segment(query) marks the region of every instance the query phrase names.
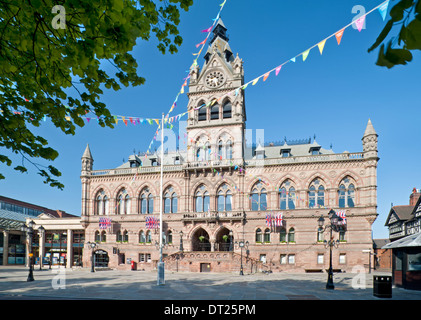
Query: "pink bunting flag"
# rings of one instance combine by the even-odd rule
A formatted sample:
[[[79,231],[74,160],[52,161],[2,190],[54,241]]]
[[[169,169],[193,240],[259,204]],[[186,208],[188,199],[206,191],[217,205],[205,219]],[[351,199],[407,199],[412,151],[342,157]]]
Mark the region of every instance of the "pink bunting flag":
[[[355,24],[359,32],[361,32],[362,29],[364,25],[365,19],[365,15],[355,21]]]
[[[281,65],[277,67],[276,70],[276,77],[280,71],[282,67],[282,65]]]
[[[207,29],[202,30],[201,32],[203,33],[207,33],[211,31],[212,30],[212,26]]]
[[[92,119],[87,117],[86,119],[88,123],[90,123],[88,122]]]

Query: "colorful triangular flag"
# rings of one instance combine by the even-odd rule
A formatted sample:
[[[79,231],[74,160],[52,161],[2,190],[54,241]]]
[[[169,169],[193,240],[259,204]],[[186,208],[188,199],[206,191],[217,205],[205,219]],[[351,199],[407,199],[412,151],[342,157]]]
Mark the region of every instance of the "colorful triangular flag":
[[[282,65],[281,65],[277,67],[276,70],[276,77],[280,71],[282,67]]]
[[[265,82],[268,77],[270,73],[271,72],[269,72],[265,74],[263,78],[263,82],[264,80]]]
[[[309,48],[308,51],[307,49],[304,53],[303,51],[302,57],[303,55],[303,60],[304,62],[307,58],[309,54],[310,50]]]
[[[379,11],[383,19],[383,21],[385,20],[387,11],[388,9],[389,1],[388,1],[377,9],[379,10]]]
[[[335,32],[335,36],[337,40],[338,46],[340,43],[345,29],[343,29],[341,30],[336,33]]]
[[[254,81],[252,83],[252,85],[254,85],[258,82],[259,78],[258,78],[254,79]]]
[[[325,46],[326,40],[326,39],[324,40],[319,43],[318,42],[318,46],[320,53],[321,54],[322,54],[324,46]]]
[[[355,19],[355,24],[359,32],[361,32],[361,31],[364,26],[365,19],[365,15],[360,18],[356,20]]]

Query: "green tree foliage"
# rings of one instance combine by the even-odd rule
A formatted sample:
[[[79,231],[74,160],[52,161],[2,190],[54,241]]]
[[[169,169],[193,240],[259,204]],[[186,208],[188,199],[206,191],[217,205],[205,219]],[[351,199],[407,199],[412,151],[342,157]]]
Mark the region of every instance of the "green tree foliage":
[[[377,48],[381,44],[376,64],[380,66],[391,68],[396,65],[405,65],[412,60],[413,57],[411,51],[416,50],[421,50],[421,0],[400,0],[390,11],[390,19],[380,34],[375,42],[367,51],[370,52]],[[384,43],[386,38],[392,31],[400,27],[399,31],[396,36],[391,36],[387,44]]]
[[[0,149],[4,153],[11,152],[22,156],[22,164],[13,168],[20,172],[28,171],[23,160],[35,165],[44,182],[62,190],[64,186],[56,179],[62,174],[55,167],[39,165],[32,160],[39,158],[51,161],[58,157],[58,152],[49,146],[45,138],[34,135],[30,128],[40,126],[45,118],[49,119],[57,128],[66,134],[75,134],[76,126],[82,127],[85,123],[81,117],[92,111],[98,118],[99,125],[113,128],[113,119],[105,104],[99,101],[104,88],[117,91],[123,86],[139,86],[146,80],[136,73],[137,63],[130,53],[139,38],[147,41],[154,35],[158,40],[158,50],[164,54],[167,51],[174,54],[183,41],[177,28],[180,21],[180,9],[188,11],[194,0],[97,0],[93,1],[87,0],[8,0],[0,2]],[[104,61],[111,63],[116,71],[114,75],[107,74],[101,67]],[[12,166],[12,161],[8,156],[0,154],[0,161],[3,165]],[[72,97],[67,91],[73,88],[76,93]],[[6,178],[0,172],[0,179]]]

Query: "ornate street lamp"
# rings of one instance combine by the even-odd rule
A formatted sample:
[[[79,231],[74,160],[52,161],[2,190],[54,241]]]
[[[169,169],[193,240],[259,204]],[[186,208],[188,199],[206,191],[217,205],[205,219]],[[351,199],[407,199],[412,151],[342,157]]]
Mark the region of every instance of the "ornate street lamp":
[[[243,248],[247,248],[245,249],[248,250],[249,242],[247,241],[241,240],[237,242],[236,240],[235,245],[241,249],[240,260],[240,275],[244,275],[243,270],[242,258],[242,254]]]
[[[184,250],[183,245],[183,241],[182,236],[183,238],[183,233],[181,229],[179,233],[180,237],[180,244],[179,251],[183,252]]]
[[[333,279],[332,258],[332,247],[338,248],[339,240],[333,240],[332,231],[340,232],[340,223],[343,219],[337,215],[335,211],[331,209],[328,214],[329,215],[330,223],[329,225],[324,226],[325,219],[321,215],[318,221],[318,227],[322,228],[322,232],[329,228],[330,230],[330,236],[329,241],[324,240],[325,248],[329,247],[330,251],[330,259],[329,264],[328,277],[326,287],[326,289],[334,289]]]
[[[28,243],[28,256],[29,272],[27,280],[27,282],[34,281],[32,263],[32,255],[33,257],[32,248],[32,243],[34,228],[33,230],[34,223],[31,219],[28,223],[28,225],[24,225],[21,227],[21,231],[25,232]]]
[[[91,272],[95,272],[94,265],[94,250],[97,246],[98,245],[94,242],[89,242],[88,240],[87,244],[91,249],[92,250],[91,261]]]
[[[45,233],[45,228],[42,226],[41,225],[38,229],[39,235],[40,235],[42,239],[42,243],[44,241]],[[43,259],[42,248],[41,246],[39,247],[40,251],[41,254],[39,258],[40,270],[42,270]]]

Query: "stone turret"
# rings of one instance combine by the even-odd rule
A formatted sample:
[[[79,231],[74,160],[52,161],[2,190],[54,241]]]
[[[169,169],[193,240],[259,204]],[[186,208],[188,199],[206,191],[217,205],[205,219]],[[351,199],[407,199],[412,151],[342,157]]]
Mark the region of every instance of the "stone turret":
[[[93,167],[93,161],[94,161],[90,151],[89,144],[87,144],[86,148],[82,156],[82,175],[85,175],[87,172],[92,171]],[[83,173],[86,172],[85,174]]]
[[[88,215],[89,210],[89,206],[90,178],[91,172],[93,168],[93,159],[88,143],[81,159],[82,161],[81,175],[82,189],[82,206],[81,210],[82,220],[82,225],[86,226],[84,219],[84,217]]]
[[[363,145],[364,158],[374,158],[378,159],[378,151],[377,147],[378,141],[378,136],[374,128],[370,119],[369,119],[362,139]]]

